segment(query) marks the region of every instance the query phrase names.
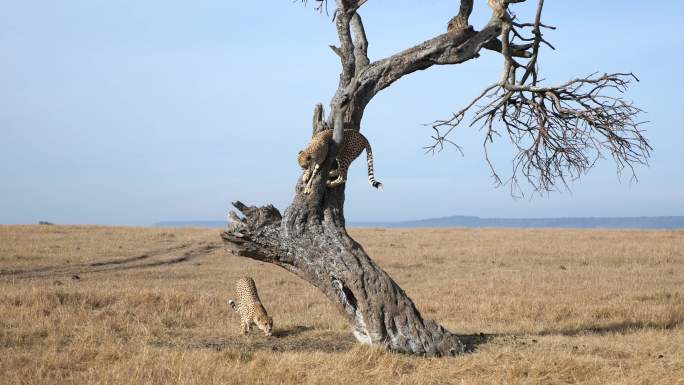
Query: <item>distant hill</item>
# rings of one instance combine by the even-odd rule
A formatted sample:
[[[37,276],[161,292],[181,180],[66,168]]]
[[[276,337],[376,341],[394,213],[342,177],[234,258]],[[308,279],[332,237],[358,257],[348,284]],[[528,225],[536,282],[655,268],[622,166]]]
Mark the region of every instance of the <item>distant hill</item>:
[[[474,216],[450,216],[446,217],[411,221],[393,222],[349,222],[349,227],[394,227],[409,228],[432,227],[481,227],[500,228],[504,227],[511,228],[596,228],[629,229],[684,229],[684,216],[640,217],[577,217],[555,218],[482,218]]]
[[[578,217],[556,218],[482,218],[474,216],[450,216],[446,217],[411,221],[389,222],[361,222],[351,221],[346,224],[350,227],[373,227],[406,228],[445,227],[475,227],[504,228],[595,228],[618,229],[684,229],[684,216],[634,217]],[[227,226],[227,221],[162,221],[152,225],[156,227],[197,227],[220,228]]]

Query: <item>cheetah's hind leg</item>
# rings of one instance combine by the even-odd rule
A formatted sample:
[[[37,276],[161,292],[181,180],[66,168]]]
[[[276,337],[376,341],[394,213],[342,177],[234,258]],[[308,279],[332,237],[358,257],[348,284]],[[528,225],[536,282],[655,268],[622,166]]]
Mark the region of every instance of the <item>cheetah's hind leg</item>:
[[[331,188],[334,187],[336,187],[345,183],[346,182],[346,178],[342,175],[338,175],[338,176],[335,180],[329,181],[327,181],[327,186]]]
[[[339,169],[336,168],[329,171],[328,175],[331,179],[339,176]]]
[[[326,185],[330,188],[336,187],[345,183],[347,178],[347,173],[349,165],[345,162],[338,159],[335,160],[337,167],[329,173],[329,176],[336,176],[335,180],[327,180]]]
[[[339,162],[336,158],[332,166],[331,170],[329,170],[328,175],[329,178],[332,179],[338,176],[339,176],[340,170],[339,166]]]

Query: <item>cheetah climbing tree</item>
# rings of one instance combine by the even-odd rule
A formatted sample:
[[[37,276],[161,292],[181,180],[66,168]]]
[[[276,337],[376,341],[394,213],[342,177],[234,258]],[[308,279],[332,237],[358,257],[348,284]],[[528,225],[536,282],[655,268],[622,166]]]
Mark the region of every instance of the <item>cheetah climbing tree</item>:
[[[551,190],[581,176],[601,157],[612,157],[619,169],[633,171],[633,166],[646,163],[651,149],[641,130],[639,115],[641,111],[621,96],[636,78],[632,73],[592,74],[555,85],[546,85],[538,74],[540,49],[551,46],[543,34],[552,27],[542,22],[543,0],[487,0],[477,4],[492,11],[491,19],[478,29],[470,25],[469,18],[474,6],[474,0],[460,0],[458,14],[451,19],[444,33],[388,57],[371,61],[368,54],[368,42],[359,10],[368,0],[336,0],[334,4],[319,0],[315,5],[318,10],[334,8],[332,14],[340,43],[330,47],[341,60],[339,85],[331,101],[328,116],[320,104],[314,108],[313,132],[332,127],[334,131],[327,160],[314,180],[312,193],[304,194],[301,178],[296,181],[296,193],[291,205],[282,213],[272,206],[254,207],[235,201],[234,206],[241,214],[230,212],[231,223],[222,236],[229,249],[238,255],[275,264],[295,274],[321,290],[349,321],[352,333],[361,343],[383,346],[394,351],[430,355],[450,355],[462,353],[467,348],[463,339],[431,320],[424,319],[413,302],[391,277],[376,264],[346,231],[343,210],[346,186],[327,188],[324,182],[334,164],[334,155],[342,142],[345,129],[360,130],[364,109],[375,95],[406,75],[438,65],[455,65],[476,59],[487,49],[501,56],[502,71],[495,81],[449,118],[434,122],[431,149],[438,150],[452,142],[451,131],[465,121],[482,127],[485,155],[496,181],[514,188],[525,182],[540,192]],[[500,136],[509,140],[516,152],[512,162],[512,174],[503,180],[489,161],[487,146]],[[514,16],[515,7],[536,7],[535,19],[523,22]]]

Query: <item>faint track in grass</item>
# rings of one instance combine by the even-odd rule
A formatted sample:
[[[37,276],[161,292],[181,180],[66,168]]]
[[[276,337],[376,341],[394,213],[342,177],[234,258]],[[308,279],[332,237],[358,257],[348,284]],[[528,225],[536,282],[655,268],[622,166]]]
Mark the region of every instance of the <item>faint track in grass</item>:
[[[208,255],[222,247],[222,243],[216,242],[200,242],[196,243],[187,243],[168,248],[149,251],[138,255],[116,259],[77,264],[66,266],[51,266],[22,270],[0,270],[0,279],[12,280],[17,279],[48,278],[69,276],[92,273],[149,268],[177,264],[185,262]]]

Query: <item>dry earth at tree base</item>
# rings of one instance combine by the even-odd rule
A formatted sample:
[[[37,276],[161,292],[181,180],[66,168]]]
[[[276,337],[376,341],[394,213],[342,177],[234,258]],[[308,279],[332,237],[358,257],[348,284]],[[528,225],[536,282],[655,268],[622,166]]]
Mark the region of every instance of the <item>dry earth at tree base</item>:
[[[224,249],[217,229],[180,229],[37,225],[33,226],[0,226],[0,384],[352,384],[684,384],[684,231],[629,231],[526,229],[350,229],[351,236],[405,289],[426,318],[434,318],[456,333],[469,335],[475,351],[453,358],[426,358],[397,354],[356,344],[343,318],[318,290],[278,267],[230,255]],[[237,278],[244,275],[253,276],[266,307],[275,320],[274,337],[268,338],[256,330],[247,336],[239,335],[239,319],[226,304]]]

